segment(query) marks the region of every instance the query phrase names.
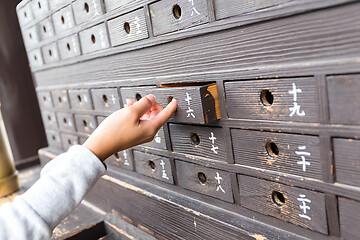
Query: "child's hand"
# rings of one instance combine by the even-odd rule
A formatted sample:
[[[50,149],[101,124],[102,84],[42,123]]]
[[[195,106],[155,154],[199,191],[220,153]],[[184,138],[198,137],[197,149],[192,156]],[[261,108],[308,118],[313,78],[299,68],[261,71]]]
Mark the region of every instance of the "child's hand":
[[[177,101],[174,99],[165,109],[155,101],[155,97],[152,95],[148,95],[137,102],[133,101],[130,101],[125,108],[119,110],[113,113],[105,119],[86,141],[83,145],[95,154],[99,159],[103,161],[111,155],[122,150],[144,143],[151,141],[159,130],[174,113],[177,107]]]

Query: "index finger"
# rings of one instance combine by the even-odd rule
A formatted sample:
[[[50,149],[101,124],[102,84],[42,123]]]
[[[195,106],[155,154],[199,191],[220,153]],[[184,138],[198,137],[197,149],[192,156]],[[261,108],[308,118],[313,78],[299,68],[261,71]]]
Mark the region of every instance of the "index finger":
[[[167,105],[167,107],[162,110],[159,114],[151,120],[151,124],[153,124],[158,128],[159,128],[166,123],[175,112],[177,108],[177,102],[175,98],[173,98],[171,102]]]

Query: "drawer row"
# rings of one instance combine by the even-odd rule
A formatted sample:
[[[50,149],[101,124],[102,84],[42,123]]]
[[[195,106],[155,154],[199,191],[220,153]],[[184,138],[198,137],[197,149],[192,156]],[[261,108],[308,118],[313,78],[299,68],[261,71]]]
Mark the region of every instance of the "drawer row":
[[[229,81],[224,83],[224,93],[218,91],[217,84],[207,84],[200,86],[164,87],[160,88],[156,87],[114,87],[94,89],[80,89],[47,91],[43,90],[37,92],[41,109],[74,110],[90,112],[92,110],[111,113],[123,106],[127,99],[137,100],[148,94],[154,94],[161,105],[165,107],[172,98],[176,98],[178,102],[178,109],[174,116],[171,120],[176,122],[202,124],[213,122],[221,118],[219,95],[225,95],[225,111],[229,118],[237,119],[268,120],[313,123],[320,123],[320,107],[329,108],[329,123],[334,124],[359,125],[360,107],[358,103],[360,99],[357,90],[360,86],[360,75],[347,75],[343,76],[327,76],[327,92],[328,100],[325,105],[320,106],[318,93],[321,92],[317,83],[313,77],[305,78],[272,79],[260,80]]]

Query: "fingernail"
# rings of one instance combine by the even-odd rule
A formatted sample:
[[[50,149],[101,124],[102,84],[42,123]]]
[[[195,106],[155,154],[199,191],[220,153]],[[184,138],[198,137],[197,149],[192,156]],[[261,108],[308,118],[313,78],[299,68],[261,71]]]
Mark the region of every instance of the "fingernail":
[[[126,99],[126,104],[129,104],[131,100],[130,99]]]
[[[147,95],[146,98],[150,100],[153,105],[155,102],[155,96],[151,94],[149,95]]]

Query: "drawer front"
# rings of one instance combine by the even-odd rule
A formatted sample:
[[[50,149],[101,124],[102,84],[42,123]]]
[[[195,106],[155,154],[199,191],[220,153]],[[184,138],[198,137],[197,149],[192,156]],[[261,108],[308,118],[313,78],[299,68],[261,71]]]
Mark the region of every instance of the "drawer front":
[[[78,90],[69,90],[68,92],[71,105],[72,109],[87,110],[92,110],[93,108],[92,99],[90,93],[90,91],[86,89],[82,89]]]
[[[76,145],[80,144],[79,143],[79,141],[78,137],[70,134],[67,134],[61,133],[61,137],[63,148],[66,152],[71,146]]]
[[[62,32],[72,28],[75,26],[75,22],[74,19],[71,5],[69,5],[66,7],[61,9],[53,14],[52,17],[53,22],[55,31],[57,34],[61,34]]]
[[[75,114],[74,116],[75,120],[76,128],[78,132],[83,133],[90,134],[95,130],[97,126],[95,117],[90,115],[85,115]]]
[[[31,48],[31,47],[40,42],[40,37],[39,28],[39,24],[38,26],[37,24],[33,26],[27,29],[26,29],[22,32],[24,43],[27,49]]]
[[[50,9],[54,10],[58,8],[60,6],[65,4],[69,2],[68,0],[51,0],[49,1],[50,7]]]
[[[353,200],[343,198],[339,198],[338,200],[339,204],[339,213],[340,223],[341,235],[342,239],[358,239],[358,238],[360,234],[360,229],[358,226],[359,221],[360,217],[360,202],[357,202]]]
[[[107,31],[105,24],[101,24],[80,32],[79,35],[83,53],[84,54],[97,51],[103,49],[109,48],[109,43]]]
[[[316,81],[312,78],[296,78],[292,79],[260,80],[252,81],[225,82],[226,101],[228,112],[230,118],[264,120],[279,120],[305,122],[319,122],[318,106]]]
[[[111,44],[113,46],[115,46],[143,39],[148,38],[148,33],[147,26],[145,18],[144,9],[140,9],[133,12],[116,18],[108,21],[108,25]]]
[[[230,174],[226,172],[219,170],[205,167],[190,163],[180,161],[176,159],[176,167],[178,179],[178,183],[181,187],[210,196],[229,202],[233,203],[233,197],[230,178]]]
[[[155,148],[162,149],[167,149],[166,143],[165,136],[164,128],[162,126],[159,131],[157,133],[152,141],[148,143],[142,144],[142,146]]]
[[[45,64],[47,64],[59,61],[60,59],[60,58],[56,42],[49,44],[42,47],[42,52]]]
[[[102,122],[104,121],[106,117],[104,116],[96,116],[98,127],[101,123]]]
[[[62,59],[67,59],[75,57],[81,55],[80,44],[77,34],[74,34],[74,35],[61,39],[58,41],[58,45],[61,58]]]
[[[105,5],[106,7],[106,11],[109,12],[117,8],[121,7],[125,7],[127,5],[136,3],[142,1],[140,0],[104,0]]]
[[[128,87],[120,88],[120,94],[122,99],[123,107],[125,107],[126,101],[128,99],[135,100],[137,101],[149,94],[153,93],[155,88],[154,86],[147,86],[145,87]],[[157,96],[154,97],[156,97],[156,101],[159,102],[159,101],[157,98]],[[161,103],[160,103],[161,105],[163,104]]]
[[[60,129],[67,131],[74,132],[76,131],[75,125],[73,117],[73,115],[69,113],[65,113],[57,112],[57,119]]]
[[[241,0],[214,0],[216,19],[221,19],[233,16],[246,14],[252,12],[254,12],[258,10],[262,10],[267,9],[272,7],[276,8],[279,5],[285,4],[290,2],[294,2],[294,0],[259,0],[255,1]],[[297,1],[299,0],[295,0],[295,2]]]
[[[131,150],[127,149],[128,150],[121,151],[112,155],[106,160],[106,164],[129,170],[134,171],[133,158]]]
[[[49,5],[48,0],[34,0],[31,2],[32,6],[33,13],[36,19],[42,15],[46,14],[49,10]],[[53,0],[49,0],[51,1]]]
[[[43,40],[52,37],[56,34],[55,33],[51,18],[46,18],[46,19],[42,21],[39,23],[40,29],[39,29],[42,41]]]
[[[262,132],[247,130],[231,129],[234,157],[237,164],[264,169],[274,171],[322,180],[322,167],[320,157],[320,145],[318,137],[293,134]]]
[[[118,92],[117,88],[105,88],[103,89],[92,89],[91,92],[92,97],[94,105],[95,110],[103,111],[112,112],[120,109],[120,104]]]
[[[55,113],[56,112],[50,111],[42,111],[42,117],[44,125],[45,128],[48,129],[54,129],[54,130],[58,129],[58,125],[57,120]]]
[[[328,77],[327,81],[328,89],[328,94],[330,114],[330,122],[336,124],[349,124],[360,125],[360,108],[359,104],[360,100],[360,94],[357,92],[360,87],[360,75],[347,75],[345,76]]]
[[[194,26],[206,23],[209,21],[207,2],[206,0],[163,0],[155,3],[150,4],[150,13],[153,29],[154,35],[159,35]]]
[[[62,149],[62,144],[59,132],[56,131],[46,130],[46,135],[49,147],[52,148],[58,149]]]
[[[104,10],[103,5],[101,0],[77,0],[72,3],[72,6],[74,11],[74,15],[75,21],[77,25],[86,22],[95,18],[103,14]]]
[[[67,90],[55,90],[50,93],[52,93],[52,97],[55,108],[62,109],[70,109],[70,104],[68,96]]]
[[[172,184],[174,184],[173,176],[171,166],[170,160],[168,158],[151,154],[141,152],[137,151],[133,151],[134,155],[135,164],[135,168],[138,173],[145,175],[149,177],[153,178]]]
[[[41,109],[46,108],[52,108],[53,106],[53,101],[51,96],[50,91],[37,91],[38,101],[41,108]]]
[[[32,21],[34,18],[31,7],[31,3],[29,3],[17,11],[17,14],[20,26],[22,26]]]
[[[324,194],[294,187],[292,187],[277,183],[259,179],[253,177],[238,175],[241,205],[244,207],[263,214],[272,216],[299,226],[313,230],[324,234],[328,234],[325,205],[325,198]]]
[[[208,158],[220,161],[226,161],[226,157],[225,140],[222,130],[222,128],[208,127],[195,126],[175,124],[169,124],[170,135],[173,151],[181,153],[194,155],[196,156]]]
[[[346,184],[358,187],[360,187],[360,176],[359,172],[360,172],[360,140],[344,139],[333,139],[334,151],[335,167],[335,171],[336,181],[340,183]]]
[[[44,63],[41,51],[40,49],[36,49],[34,50],[29,52],[28,55],[29,64],[31,68],[36,67],[42,66]]]

